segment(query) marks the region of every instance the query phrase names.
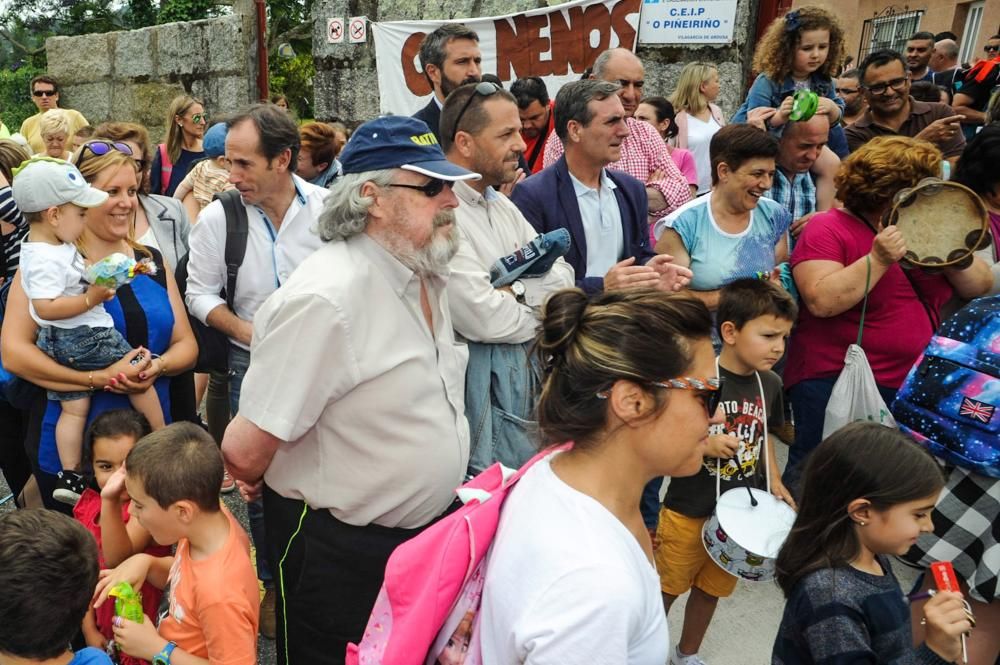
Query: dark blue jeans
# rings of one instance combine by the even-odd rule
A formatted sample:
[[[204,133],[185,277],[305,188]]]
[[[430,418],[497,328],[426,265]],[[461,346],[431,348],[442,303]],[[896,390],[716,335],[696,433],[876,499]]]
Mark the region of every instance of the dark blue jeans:
[[[795,441],[789,449],[788,461],[782,477],[783,484],[797,497],[800,493],[799,485],[806,460],[810,454],[822,440],[826,407],[837,377],[802,380],[788,390],[795,421]],[[897,389],[877,386],[883,400],[890,406],[894,399]]]
[[[256,552],[256,566],[258,579],[267,587],[273,586],[273,578],[269,562],[262,498],[247,503],[251,534]],[[250,352],[235,346],[230,346],[230,407],[233,418],[238,412],[242,383],[250,362]]]

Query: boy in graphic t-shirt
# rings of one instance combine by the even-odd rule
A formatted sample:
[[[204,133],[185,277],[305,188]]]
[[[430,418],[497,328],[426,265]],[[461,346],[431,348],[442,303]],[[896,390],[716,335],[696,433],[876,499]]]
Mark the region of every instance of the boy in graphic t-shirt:
[[[718,331],[723,343],[718,362],[719,376],[722,380],[720,408],[724,410],[726,422],[712,427],[703,466],[696,476],[671,479],[660,515],[656,558],[664,604],[667,612],[678,596],[690,590],[682,636],[670,657],[670,665],[695,665],[703,662],[697,656],[719,598],[730,596],[738,579],[721,568],[709,557],[702,542],[702,526],[716,506],[716,476],[720,477],[720,493],[744,484],[763,489],[766,484],[764,462],[770,467],[771,493],[794,506],[791,495],[782,484],[773,446],[768,444],[766,460],[760,460],[767,430],[783,424],[782,381],[771,369],[784,353],[785,341],[797,316],[797,307],[789,294],[766,280],[741,278],[722,288],[717,313]]]
[[[249,539],[240,525],[220,503],[217,490],[222,481],[223,465],[216,443],[202,428],[182,421],[142,438],[126,457],[126,487],[131,500],[130,512],[161,546],[177,543],[175,557],[155,557],[145,554],[136,554],[102,577],[98,585],[96,608],[108,600],[107,591],[120,581],[127,581],[137,588],[146,580],[162,589],[169,581],[169,610],[160,618],[158,629],[148,616],[141,624],[117,616],[113,622],[115,641],[124,653],[160,665],[255,663],[259,613],[259,593],[256,575],[249,557]]]

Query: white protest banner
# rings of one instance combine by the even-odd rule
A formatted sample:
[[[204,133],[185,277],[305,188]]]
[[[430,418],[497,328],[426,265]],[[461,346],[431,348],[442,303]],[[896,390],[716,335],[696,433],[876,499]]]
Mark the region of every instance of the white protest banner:
[[[694,44],[729,43],[733,41],[737,4],[737,0],[643,0],[639,30],[639,44]]]
[[[415,113],[429,102],[433,90],[422,71],[417,54],[423,37],[443,24],[461,22],[479,34],[483,73],[495,73],[505,84],[529,76],[542,77],[552,97],[564,83],[576,80],[603,50],[620,46],[634,51],[638,30],[640,0],[578,0],[548,8],[497,17],[440,21],[373,22],[381,112],[403,115]]]

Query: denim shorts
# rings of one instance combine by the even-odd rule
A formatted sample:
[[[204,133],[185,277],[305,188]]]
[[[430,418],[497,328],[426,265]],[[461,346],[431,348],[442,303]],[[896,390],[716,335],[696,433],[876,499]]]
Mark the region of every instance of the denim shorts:
[[[36,345],[62,366],[84,371],[103,369],[113,364],[132,351],[132,347],[114,327],[94,328],[87,326],[81,326],[69,329],[48,326],[41,329]],[[59,401],[68,401],[80,399],[89,396],[89,391],[63,392],[48,391],[48,399]]]

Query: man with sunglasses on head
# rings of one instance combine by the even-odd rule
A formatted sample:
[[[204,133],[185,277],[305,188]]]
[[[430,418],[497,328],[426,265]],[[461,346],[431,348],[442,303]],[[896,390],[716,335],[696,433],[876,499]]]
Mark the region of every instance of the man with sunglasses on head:
[[[449,263],[458,245],[453,210],[458,204],[452,184],[480,176],[447,161],[426,123],[412,118],[388,116],[360,125],[341,154],[342,173],[316,225],[324,243],[262,306],[254,319],[253,352],[238,415],[227,429],[222,451],[245,495],[263,494],[269,542],[282,584],[278,613],[278,664],[344,663],[346,643],[360,641],[383,580],[386,562],[394,547],[416,535],[450,508],[465,474],[469,456],[469,429],[463,409],[467,349],[455,341],[446,286]]]
[[[454,183],[453,190],[459,202],[454,215],[460,241],[458,251],[449,266],[448,294],[455,331],[469,342],[470,355],[466,388],[466,410],[472,434],[469,474],[479,473],[496,461],[517,468],[537,452],[537,442],[531,435],[535,401],[540,385],[540,372],[529,351],[538,327],[538,312],[551,292],[574,286],[574,269],[560,257],[544,272],[532,271],[533,277],[522,276],[505,285],[506,280],[497,281],[491,270],[499,259],[515,254],[539,235],[514,204],[496,190],[518,177],[518,159],[525,148],[516,96],[488,82],[462,86],[448,96],[442,112],[441,124],[443,147],[450,162],[482,175],[482,179]],[[534,246],[517,257],[524,264],[535,250]],[[506,445],[494,446],[496,440],[504,441]]]
[[[860,86],[869,108],[859,119],[845,129],[849,146],[852,152],[876,136],[897,135],[926,140],[936,145],[954,166],[966,144],[960,124],[964,117],[944,103],[918,101],[910,96],[910,81],[903,56],[893,50],[879,50],[868,55],[859,67]]]
[[[954,83],[953,105],[956,111],[964,115],[963,129],[967,139],[971,139],[986,121],[986,111],[993,93],[1000,87],[1000,33],[992,36],[984,47],[983,56],[965,75],[957,78]]]
[[[225,157],[230,166],[229,182],[239,191],[247,219],[246,250],[236,278],[232,310],[220,294],[227,286],[227,219],[222,201],[215,200],[202,210],[190,233],[186,303],[190,314],[203,323],[224,333],[229,339],[230,410],[234,415],[239,411],[244,377],[251,360],[251,341],[255,316],[265,300],[289,279],[298,266],[323,244],[314,229],[329,190],[310,184],[295,174],[300,138],[297,125],[280,107],[270,104],[257,104],[230,120],[225,142]],[[273,562],[268,560],[262,506],[257,500],[248,506],[252,535],[257,551],[257,573],[267,591],[261,605],[261,634],[273,637],[275,602]]]
[[[37,154],[45,152],[45,145],[40,132],[40,121],[43,115],[50,110],[59,109],[59,85],[55,78],[44,74],[32,78],[30,82],[30,89],[33,102],[38,110],[36,114],[25,119],[21,125],[20,132],[27,140],[33,153]],[[77,111],[72,109],[63,109],[69,118],[69,130],[66,135],[71,136],[83,127],[89,124],[85,117]]]

